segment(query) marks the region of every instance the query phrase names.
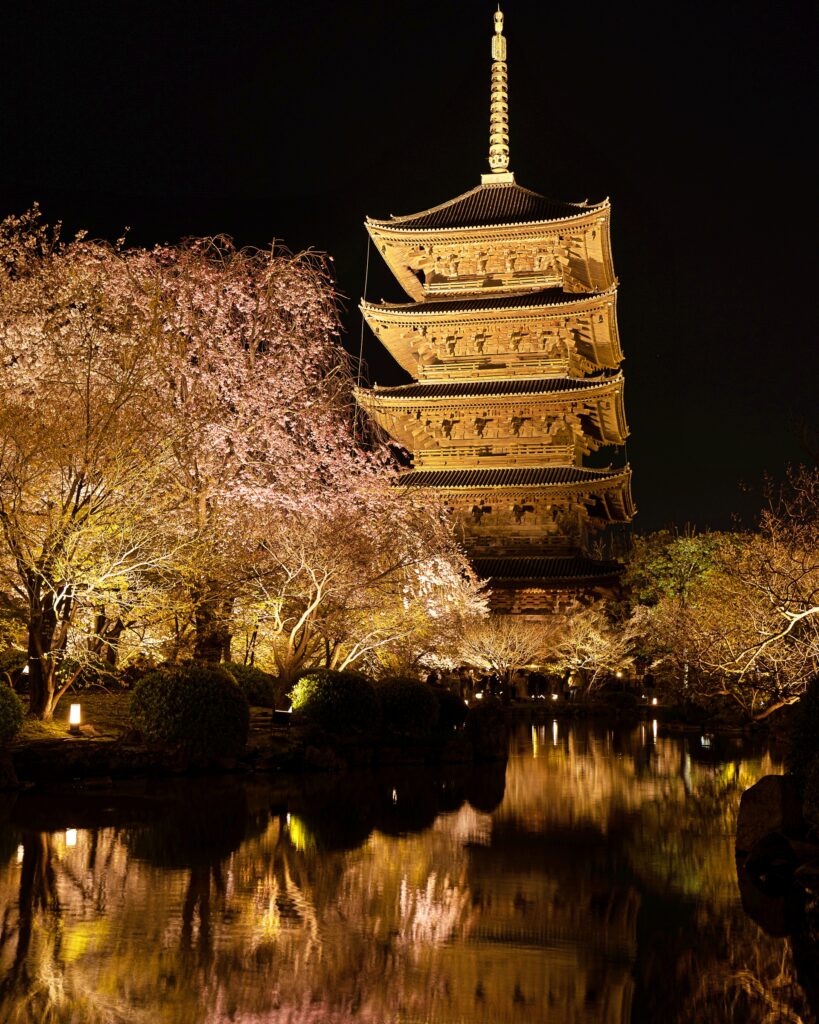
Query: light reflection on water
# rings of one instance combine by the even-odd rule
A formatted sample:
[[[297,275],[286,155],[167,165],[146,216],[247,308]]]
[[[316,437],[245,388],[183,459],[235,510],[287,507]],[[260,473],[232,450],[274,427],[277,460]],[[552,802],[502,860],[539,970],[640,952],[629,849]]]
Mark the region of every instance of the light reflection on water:
[[[731,843],[740,794],[759,777],[780,768],[760,744],[753,750],[721,737],[657,738],[650,723],[622,730],[553,720],[516,731],[507,766],[387,769],[378,775],[318,776],[289,781],[219,779],[133,784],[111,793],[7,796],[0,828],[0,1021],[9,1022],[235,1024],[414,1024],[542,1024],[766,1020],[768,996],[736,1002],[735,979],[751,977],[795,1014],[803,1011],[784,940],[770,939],[741,912]]]

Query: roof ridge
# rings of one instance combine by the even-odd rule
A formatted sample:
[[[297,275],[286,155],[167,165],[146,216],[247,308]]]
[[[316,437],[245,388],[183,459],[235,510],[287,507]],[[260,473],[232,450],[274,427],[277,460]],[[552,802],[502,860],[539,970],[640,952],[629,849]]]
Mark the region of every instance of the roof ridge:
[[[595,210],[605,205],[609,199],[590,204],[588,199],[579,202],[551,199],[527,187],[514,182],[494,182],[480,184],[442,203],[414,213],[383,218],[366,217],[367,225],[379,227],[391,227],[402,230],[405,225],[411,227],[412,222],[435,216],[460,203],[467,203],[474,197],[488,193],[505,191],[519,195],[523,195],[564,212],[562,216],[548,216],[542,219],[531,215],[528,221],[513,220],[503,221],[491,226],[512,225],[518,223],[534,223],[573,218]],[[458,225],[454,227],[430,227],[426,230],[458,230]],[[510,212],[509,217],[515,217],[516,212]],[[473,227],[482,225],[468,225]]]

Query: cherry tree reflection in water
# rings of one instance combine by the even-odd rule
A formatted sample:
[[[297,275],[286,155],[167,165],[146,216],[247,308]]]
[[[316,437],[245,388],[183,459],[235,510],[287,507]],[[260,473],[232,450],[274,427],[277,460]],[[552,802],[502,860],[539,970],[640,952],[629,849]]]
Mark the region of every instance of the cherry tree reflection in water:
[[[547,723],[516,735],[508,764],[480,768],[410,769],[293,780],[214,780],[134,785],[112,793],[18,797],[5,808],[0,844],[0,1019],[11,1024],[78,1021],[93,1024],[280,1024],[392,1024],[418,1022],[623,1024],[627,1021],[810,1021],[788,941],[766,935],[741,909],[733,860],[732,836],[740,793],[776,765],[764,750],[664,737],[648,727],[616,730]]]

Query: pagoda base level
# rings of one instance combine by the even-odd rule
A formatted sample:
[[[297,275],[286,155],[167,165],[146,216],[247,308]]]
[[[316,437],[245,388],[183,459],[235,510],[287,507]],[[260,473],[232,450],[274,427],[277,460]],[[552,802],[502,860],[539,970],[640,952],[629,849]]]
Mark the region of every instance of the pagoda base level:
[[[493,614],[508,615],[523,615],[534,618],[549,618],[555,616],[570,616],[587,608],[606,598],[614,596],[618,591],[617,581],[608,580],[597,583],[555,584],[545,580],[541,582],[530,581],[514,583],[504,580],[490,580],[489,593],[490,610]]]
[[[497,558],[473,559],[473,565],[478,575],[489,580],[490,606],[493,613],[498,614],[545,617],[573,614],[617,593],[623,566],[618,562],[596,560],[582,556],[562,558]]]

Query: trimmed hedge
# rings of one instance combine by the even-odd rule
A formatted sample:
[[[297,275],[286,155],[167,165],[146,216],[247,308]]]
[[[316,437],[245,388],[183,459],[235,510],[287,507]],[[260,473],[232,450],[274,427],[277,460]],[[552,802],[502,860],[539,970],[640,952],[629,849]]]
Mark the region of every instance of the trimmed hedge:
[[[292,706],[296,720],[300,720],[338,734],[374,732],[380,721],[380,709],[375,689],[371,681],[357,672],[314,669],[302,674],[291,692]]]
[[[254,666],[247,665],[230,662],[223,667],[232,675],[244,693],[250,705],[261,707],[274,708],[276,704],[276,691],[277,677]]]
[[[798,703],[792,709],[786,757],[786,765],[788,772],[796,776],[804,783],[819,748],[819,677],[815,677],[808,685],[804,694]]]
[[[442,688],[435,688],[434,692],[438,700],[438,727],[441,732],[449,733],[464,724],[467,714],[467,707],[462,698],[452,691]]]
[[[376,690],[381,709],[382,721],[385,728],[393,733],[408,736],[428,736],[436,729],[439,717],[439,702],[435,691],[425,683],[411,677],[391,677],[380,681]]]
[[[4,682],[0,681],[0,748],[6,746],[17,734],[22,726],[25,715],[23,704],[9,685]]]
[[[149,742],[169,745],[178,748],[195,757],[237,756],[246,744],[249,727],[249,709],[246,697],[233,677],[218,665],[192,664],[158,669],[145,675],[135,688],[130,707],[132,721]]]

